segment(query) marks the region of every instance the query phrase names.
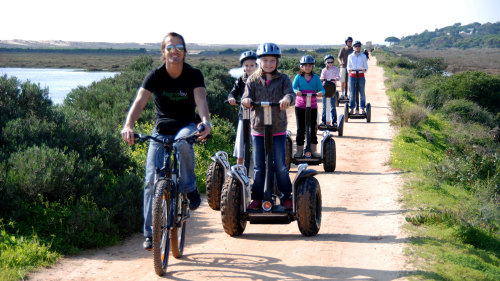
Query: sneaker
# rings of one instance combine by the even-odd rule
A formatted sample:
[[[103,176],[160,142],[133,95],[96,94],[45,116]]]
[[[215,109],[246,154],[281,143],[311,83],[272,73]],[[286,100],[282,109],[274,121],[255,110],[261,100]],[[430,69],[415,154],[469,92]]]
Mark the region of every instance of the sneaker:
[[[285,209],[292,209],[293,207],[293,203],[292,199],[286,199],[285,201],[284,199],[283,205]]]
[[[362,110],[362,114],[366,115],[366,111],[364,107]]]
[[[143,243],[143,248],[148,251],[152,251],[152,237],[146,237]]]
[[[353,109],[351,109],[353,108],[349,109],[349,115],[352,115],[353,113]]]
[[[337,122],[334,122],[333,125],[334,127],[338,127],[338,126]]]
[[[191,210],[195,210],[199,207],[201,203],[201,199],[200,194],[197,188],[193,191],[188,193],[187,196],[189,200],[189,209]]]
[[[247,209],[252,210],[256,210],[260,209],[261,205],[261,201],[259,200],[253,200],[247,207]]]

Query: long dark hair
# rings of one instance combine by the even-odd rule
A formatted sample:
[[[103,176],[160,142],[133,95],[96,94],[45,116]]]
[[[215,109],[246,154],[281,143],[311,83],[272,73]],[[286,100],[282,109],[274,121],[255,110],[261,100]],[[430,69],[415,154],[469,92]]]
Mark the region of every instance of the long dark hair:
[[[183,36],[175,32],[170,32],[166,35],[165,35],[162,41],[161,46],[161,55],[162,53],[161,59],[162,61],[166,61],[165,55],[164,53],[166,45],[165,46],[165,41],[167,37],[176,37],[180,39],[181,39],[183,47],[184,47],[184,56],[183,60],[184,62],[186,57],[187,51],[186,44],[184,39]]]

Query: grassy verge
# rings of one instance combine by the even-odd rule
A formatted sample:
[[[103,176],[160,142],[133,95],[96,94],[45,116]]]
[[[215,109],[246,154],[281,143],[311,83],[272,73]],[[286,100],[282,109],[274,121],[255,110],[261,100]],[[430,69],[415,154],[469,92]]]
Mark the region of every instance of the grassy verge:
[[[394,138],[391,160],[391,166],[407,171],[403,195],[403,205],[408,211],[406,215],[407,227],[410,233],[410,243],[406,251],[411,263],[416,270],[407,275],[412,280],[500,280],[500,233],[498,229],[500,222],[498,213],[499,199],[498,161],[499,145],[491,137],[491,131],[484,125],[472,122],[461,122],[450,117],[435,108],[427,108],[422,105],[419,93],[423,91],[421,87],[414,87],[407,91],[393,85],[395,81],[401,81],[402,76],[408,75],[408,70],[386,67],[387,85],[393,111],[392,124],[399,128],[399,134]],[[380,64],[389,59],[383,53],[376,56]],[[414,80],[415,85],[425,84]]]

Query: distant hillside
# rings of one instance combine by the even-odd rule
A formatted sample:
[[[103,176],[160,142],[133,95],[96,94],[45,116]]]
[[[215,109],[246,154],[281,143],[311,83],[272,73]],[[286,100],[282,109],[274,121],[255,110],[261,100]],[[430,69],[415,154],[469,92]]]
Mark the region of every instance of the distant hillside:
[[[500,48],[500,22],[481,24],[477,22],[462,26],[460,22],[453,25],[439,29],[436,28],[435,31],[425,31],[419,34],[403,37],[397,45],[405,47],[419,47],[442,48],[459,48],[463,49],[470,48]]]
[[[80,42],[70,41],[52,40],[38,41],[14,39],[16,40],[0,40],[0,48],[9,49],[130,49],[160,50],[161,42],[153,43],[120,43],[98,42]],[[229,49],[245,49],[243,50],[254,49],[257,47],[258,43],[254,44],[209,44],[187,43],[187,49],[190,51],[196,51]],[[295,48],[305,50],[309,49],[313,50],[321,48],[326,48],[333,47],[333,45],[279,45],[284,49],[291,49]]]

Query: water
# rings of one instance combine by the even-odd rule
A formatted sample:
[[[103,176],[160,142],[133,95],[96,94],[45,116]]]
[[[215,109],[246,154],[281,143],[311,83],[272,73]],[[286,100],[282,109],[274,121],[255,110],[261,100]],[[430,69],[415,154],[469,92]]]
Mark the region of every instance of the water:
[[[229,73],[232,77],[237,78],[238,78],[243,75],[244,71],[245,70],[241,67],[237,68],[233,68],[229,70]]]
[[[0,68],[0,76],[6,75],[9,77],[14,76],[23,81],[30,80],[31,83],[39,84],[41,88],[49,88],[49,98],[56,104],[62,104],[66,96],[71,90],[80,86],[88,86],[93,82],[101,80],[105,78],[113,77],[115,75],[120,73],[118,72],[91,72],[78,69],[59,69],[37,68]]]

